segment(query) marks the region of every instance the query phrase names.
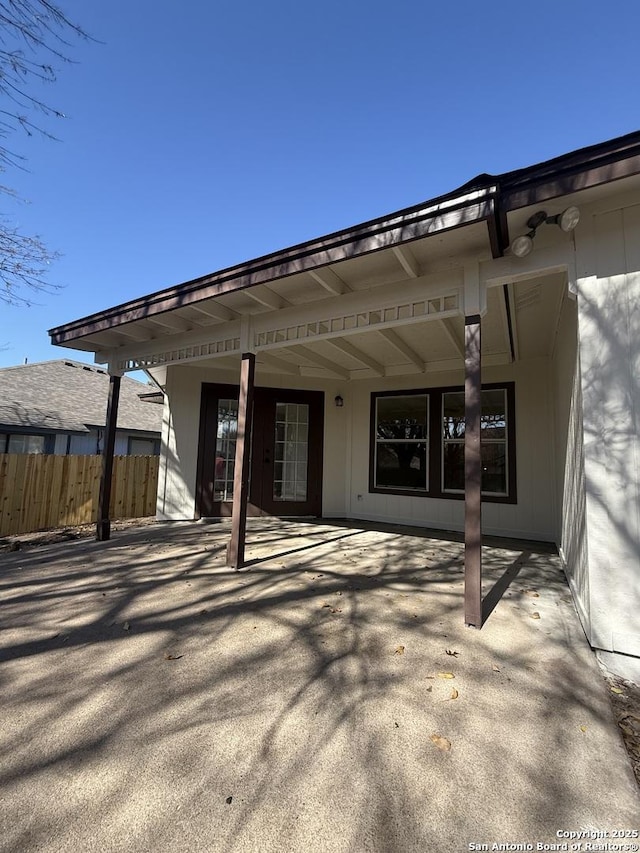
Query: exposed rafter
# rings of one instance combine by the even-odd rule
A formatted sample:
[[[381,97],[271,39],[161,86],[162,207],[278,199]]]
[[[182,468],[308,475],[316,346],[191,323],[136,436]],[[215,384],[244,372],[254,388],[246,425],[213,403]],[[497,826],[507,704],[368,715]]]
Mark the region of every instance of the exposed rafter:
[[[157,315],[147,320],[147,322],[164,329],[169,329],[175,332],[191,331],[195,322],[191,323],[186,320],[177,317],[169,313],[165,314]]]
[[[221,321],[228,321],[238,319],[241,315],[237,312],[219,303],[210,303],[206,303],[206,308],[201,304],[192,304],[187,307],[211,319],[216,322]]]
[[[424,373],[426,369],[425,363],[415,351],[415,350],[402,340],[398,334],[392,329],[381,329],[377,332],[399,352]]]
[[[349,286],[332,270],[328,266],[317,270],[310,271],[309,275],[328,292],[334,295],[341,295],[346,292],[350,291]]]
[[[449,319],[443,319],[438,321],[449,342],[453,345],[460,357],[464,359],[464,350],[463,345],[459,340],[453,328]]]
[[[306,346],[302,345],[293,345],[288,348],[291,352],[327,370],[344,379],[350,379],[350,371],[334,362],[317,353]]]
[[[262,366],[281,372],[297,375],[301,373],[299,365],[297,365],[267,353],[259,353],[257,356],[257,363],[258,367]]]
[[[153,334],[151,330],[143,327],[129,326],[121,326],[117,328],[117,334],[134,341],[139,342],[145,342],[153,339]]]
[[[325,342],[369,368],[375,373],[380,376],[385,376],[385,369],[383,365],[345,339],[339,338],[330,338]]]
[[[270,309],[277,310],[291,305],[290,302],[277,294],[265,285],[261,285],[245,289],[244,294],[256,302]]]
[[[410,249],[405,246],[400,247],[396,246],[392,250],[406,274],[410,278],[417,278],[420,276],[420,272],[418,264]]]

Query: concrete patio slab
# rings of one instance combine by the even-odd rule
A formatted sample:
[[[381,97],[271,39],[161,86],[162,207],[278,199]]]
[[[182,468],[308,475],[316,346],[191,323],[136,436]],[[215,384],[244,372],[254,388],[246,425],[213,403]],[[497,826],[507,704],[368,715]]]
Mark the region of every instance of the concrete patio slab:
[[[0,661],[2,705],[0,784],[0,851],[261,851],[393,852],[491,850],[493,845],[521,844],[523,849],[589,849],[589,833],[608,833],[607,844],[639,842],[612,837],[615,831],[639,829],[640,798],[597,665],[582,632],[556,556],[532,544],[492,543],[484,548],[486,589],[498,582],[501,595],[481,632],[463,626],[462,544],[425,531],[340,524],[254,520],[248,529],[248,567],[237,573],[224,567],[227,524],[165,524],[117,533],[109,543],[76,542],[2,555]],[[579,841],[565,834],[585,832]]]

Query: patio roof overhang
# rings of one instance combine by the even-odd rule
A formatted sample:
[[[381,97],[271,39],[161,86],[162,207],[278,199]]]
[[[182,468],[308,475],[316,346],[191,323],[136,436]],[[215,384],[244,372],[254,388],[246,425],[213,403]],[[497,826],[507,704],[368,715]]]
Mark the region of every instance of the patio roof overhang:
[[[240,367],[232,532],[227,563],[238,568],[244,564],[252,404],[256,360],[270,372],[301,374],[306,369],[347,379],[427,370],[430,364],[441,370],[448,357],[465,375],[465,624],[481,627],[483,621],[480,427],[481,367],[492,357],[508,362],[516,358],[519,348],[517,311],[534,308],[527,323],[534,346],[539,346],[538,326],[548,327],[549,310],[556,315],[565,287],[542,288],[542,280],[570,276],[573,254],[569,241],[547,235],[536,238],[536,251],[524,258],[506,257],[510,233],[524,233],[528,218],[542,205],[562,197],[562,207],[598,200],[615,180],[621,190],[640,188],[640,132],[501,176],[482,175],[450,194],[388,216],[152,294],[51,330],[52,343],[94,352],[97,361],[108,362],[111,379],[97,538],[110,538],[108,513],[114,433],[121,373],[127,370],[193,362],[214,362],[221,367]],[[412,329],[423,329],[429,323],[429,359],[411,337]]]
[[[624,137],[568,154],[535,166],[497,176],[481,175],[454,192],[390,215],[151,294],[50,330],[52,343],[94,353],[96,360],[120,371],[177,363],[214,360],[218,367],[237,367],[241,352],[248,348],[258,353],[258,368],[284,374],[331,375],[347,379],[446,368],[447,362],[459,365],[463,352],[463,273],[465,262],[485,260],[485,277],[499,275],[490,262],[507,254],[510,236],[524,231],[527,218],[543,204],[562,197],[564,206],[596,199],[612,181],[640,184],[640,131]],[[495,320],[484,328],[484,349],[497,364],[517,358],[518,341],[514,339],[516,305],[527,302],[527,288],[511,284],[488,292],[489,313]],[[434,320],[428,334],[428,353],[423,350],[422,324]],[[526,267],[519,261],[513,279]],[[553,263],[544,274],[554,274]]]

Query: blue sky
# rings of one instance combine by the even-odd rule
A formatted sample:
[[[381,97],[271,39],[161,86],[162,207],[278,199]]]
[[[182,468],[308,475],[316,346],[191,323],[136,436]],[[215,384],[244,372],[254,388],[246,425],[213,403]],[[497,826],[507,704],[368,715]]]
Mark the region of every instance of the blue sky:
[[[26,231],[38,234],[63,257],[51,267],[50,281],[66,285],[57,295],[41,294],[32,308],[0,307],[0,366],[68,356],[73,352],[50,346],[47,329],[156,290],[411,205],[453,189],[482,172],[499,173],[524,166],[640,128],[640,64],[638,49],[640,6],[636,0],[602,2],[434,2],[325,0],[321,3],[245,0],[227,3],[198,0],[111,0],[107,3],[59,0],[60,7],[98,41],[72,45],[73,64],[60,69],[57,82],[41,94],[70,117],[46,125],[61,141],[14,137],[11,145],[28,159],[29,172],[3,176],[30,203],[5,208]]]

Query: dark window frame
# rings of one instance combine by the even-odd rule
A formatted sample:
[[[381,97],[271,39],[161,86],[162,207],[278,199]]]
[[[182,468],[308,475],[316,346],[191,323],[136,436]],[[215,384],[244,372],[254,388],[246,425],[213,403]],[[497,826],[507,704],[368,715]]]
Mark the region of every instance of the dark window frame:
[[[369,492],[374,493],[451,500],[464,500],[464,494],[442,490],[442,452],[443,444],[442,411],[443,394],[451,392],[464,392],[464,387],[459,385],[428,388],[371,392],[370,409],[369,473]],[[409,396],[425,394],[428,398],[428,430],[427,489],[423,490],[377,486],[375,482],[376,447],[376,402],[378,398]],[[507,496],[482,492],[482,501],[488,503],[517,504],[517,495],[515,397],[515,382],[504,382],[482,383],[482,390],[506,390],[507,420],[506,448],[507,458]]]

